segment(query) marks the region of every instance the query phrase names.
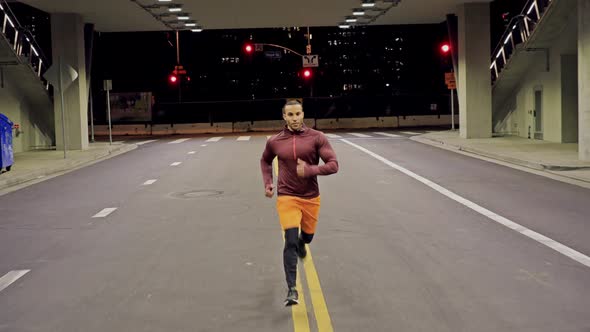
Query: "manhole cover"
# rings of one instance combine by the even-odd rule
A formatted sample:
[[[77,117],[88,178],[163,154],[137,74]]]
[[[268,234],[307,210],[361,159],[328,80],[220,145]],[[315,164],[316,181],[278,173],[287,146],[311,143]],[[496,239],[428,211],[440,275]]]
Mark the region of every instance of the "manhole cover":
[[[206,197],[218,196],[223,194],[223,191],[215,190],[195,190],[197,191],[192,191],[177,193],[172,193],[172,196],[178,198],[190,199]]]

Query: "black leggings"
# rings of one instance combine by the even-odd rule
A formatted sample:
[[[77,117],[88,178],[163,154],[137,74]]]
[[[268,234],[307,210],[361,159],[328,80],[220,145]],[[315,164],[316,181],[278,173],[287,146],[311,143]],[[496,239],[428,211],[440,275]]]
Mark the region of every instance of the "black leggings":
[[[299,229],[297,228],[292,228],[285,230],[285,244],[283,254],[283,260],[286,279],[287,284],[289,288],[296,286],[297,262],[297,246],[307,244],[312,241],[314,234],[308,234],[302,231],[301,232],[301,238],[298,237]]]

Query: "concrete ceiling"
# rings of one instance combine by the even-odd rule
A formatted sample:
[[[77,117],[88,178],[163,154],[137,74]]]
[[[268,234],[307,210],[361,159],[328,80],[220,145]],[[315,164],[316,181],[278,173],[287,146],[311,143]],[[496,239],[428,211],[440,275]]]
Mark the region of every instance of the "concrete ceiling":
[[[161,23],[151,14],[168,13],[167,8],[144,8],[155,5],[181,5],[184,11],[204,29],[217,29],[322,26],[336,26],[348,16],[352,16],[352,8],[361,8],[361,0],[301,0],[297,1],[275,0],[226,0],[214,1],[192,0],[174,0],[165,3],[155,0],[20,0],[25,3],[49,13],[77,13],[82,15],[86,23],[94,23],[96,30],[104,32],[144,31],[168,30],[175,25]],[[458,5],[467,2],[490,2],[490,0],[401,0],[397,6],[391,6],[399,0],[377,0],[377,6],[392,8],[371,23],[375,25],[436,23],[444,22],[446,14],[455,12]],[[176,16],[163,16],[161,20],[176,21]],[[379,13],[367,11],[367,16]]]

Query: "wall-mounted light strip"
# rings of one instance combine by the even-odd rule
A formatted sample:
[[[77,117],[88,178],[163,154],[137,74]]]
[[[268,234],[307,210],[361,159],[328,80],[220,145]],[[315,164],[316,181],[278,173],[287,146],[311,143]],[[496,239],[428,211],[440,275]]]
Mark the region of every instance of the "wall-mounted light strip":
[[[536,4],[536,2],[533,2],[528,11],[527,10],[527,15],[531,13],[531,12],[534,8]]]
[[[6,18],[10,25],[14,28],[15,28],[15,26],[8,16],[7,14],[6,17]]]

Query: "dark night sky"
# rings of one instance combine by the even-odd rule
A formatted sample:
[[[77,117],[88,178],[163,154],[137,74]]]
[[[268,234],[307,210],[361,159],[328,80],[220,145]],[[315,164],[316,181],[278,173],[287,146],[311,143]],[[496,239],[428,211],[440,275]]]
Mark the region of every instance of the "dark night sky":
[[[320,54],[322,58],[320,66],[314,73],[314,96],[325,96],[347,94],[384,95],[395,93],[445,93],[441,77],[444,70],[437,48],[446,37],[446,24],[436,25],[374,26],[349,30],[358,32],[353,36],[334,36],[344,30],[336,28],[312,28],[314,53]],[[187,69],[192,80],[184,86],[187,100],[218,100],[262,98],[281,97],[285,95],[307,93],[305,83],[298,76],[302,62],[293,55],[285,55],[279,60],[268,59],[261,53],[248,57],[242,52],[243,43],[252,37],[254,42],[276,43],[293,48],[303,53],[305,43],[304,30],[289,33],[281,29],[253,29],[249,30],[206,30],[201,33],[181,32],[181,62]],[[175,32],[144,32],[139,33],[102,33],[96,35],[92,76],[96,87],[101,87],[101,79],[113,79],[114,91],[153,91],[162,100],[173,99],[177,90],[168,84],[167,78],[176,62]],[[35,16],[37,40],[46,55],[50,59],[50,33],[49,18],[41,12],[19,3],[12,3],[11,7],[22,25],[26,26]],[[507,11],[511,17],[521,12],[527,0],[496,0],[491,3],[491,48],[494,49],[505,28],[500,15]],[[359,84],[361,89],[343,91],[344,84]],[[239,64],[221,64],[223,58],[238,58]],[[403,62],[403,67],[398,69],[393,66],[396,61]],[[336,47],[327,43],[339,39],[340,44]],[[403,44],[396,43],[394,38],[403,38]],[[397,51],[400,45],[404,51]]]

